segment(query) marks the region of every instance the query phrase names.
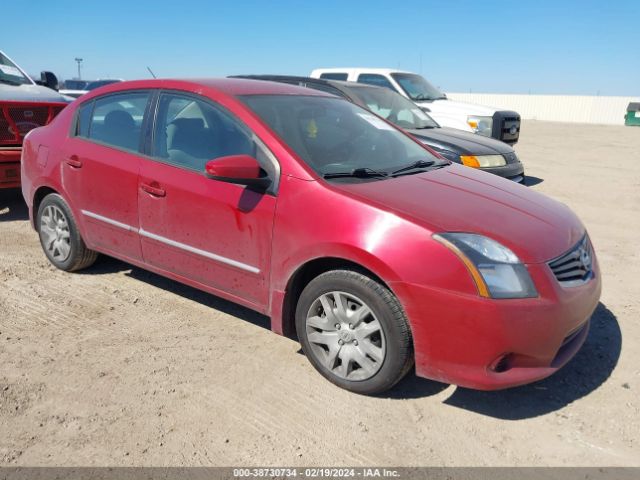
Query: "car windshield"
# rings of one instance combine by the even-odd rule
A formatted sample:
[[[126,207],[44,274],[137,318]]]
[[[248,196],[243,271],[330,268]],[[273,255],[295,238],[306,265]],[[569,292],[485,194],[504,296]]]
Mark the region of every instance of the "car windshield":
[[[429,115],[425,113],[414,103],[397,93],[386,88],[362,87],[348,87],[351,96],[356,98],[371,111],[398,126],[405,129],[417,129],[438,128],[439,126]]]
[[[239,98],[276,132],[315,172],[322,176],[332,176],[336,174],[344,174],[346,179],[354,171],[374,173],[378,179],[397,169],[422,160],[440,163],[438,159],[427,150],[394,127],[365,109],[345,100],[331,97],[288,95],[248,95]]]
[[[108,85],[113,83],[117,83],[121,80],[101,80],[97,81],[91,82],[84,88],[89,91],[97,88],[103,86]]]
[[[430,101],[440,99],[446,99],[446,96],[438,89],[432,85],[425,79],[419,75],[407,73],[392,73],[391,75],[401,87],[411,100],[418,101]]]
[[[28,84],[32,84],[31,80],[27,76],[23,74],[20,70],[14,63],[1,53],[0,54],[0,82],[5,83],[19,85]]]

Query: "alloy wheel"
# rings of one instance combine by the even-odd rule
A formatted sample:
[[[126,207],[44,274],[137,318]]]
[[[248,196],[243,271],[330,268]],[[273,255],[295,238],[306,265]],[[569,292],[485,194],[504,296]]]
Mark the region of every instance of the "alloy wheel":
[[[59,262],[63,262],[70,256],[71,249],[69,223],[63,211],[57,205],[48,205],[43,211],[40,220],[40,232],[44,248],[53,259]]]

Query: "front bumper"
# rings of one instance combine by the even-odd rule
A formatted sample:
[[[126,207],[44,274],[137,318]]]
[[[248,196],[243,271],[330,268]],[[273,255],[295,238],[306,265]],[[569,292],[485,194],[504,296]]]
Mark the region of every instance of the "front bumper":
[[[417,376],[481,390],[496,390],[529,383],[549,376],[566,364],[578,351],[588,335],[589,320],[599,301],[601,286],[599,268],[594,264],[594,278],[584,285],[568,288],[561,287],[546,264],[527,265],[539,293],[538,298],[497,300],[435,289],[421,285],[400,283],[391,286],[401,298],[410,320],[414,341]]]
[[[514,181],[518,183],[524,183],[525,179],[524,172],[524,167],[522,163],[518,161],[518,162],[507,164],[503,166],[498,167],[480,168],[479,170],[494,174],[507,179]]]
[[[0,148],[0,189],[9,188],[16,188],[20,186],[20,168],[21,148]]]

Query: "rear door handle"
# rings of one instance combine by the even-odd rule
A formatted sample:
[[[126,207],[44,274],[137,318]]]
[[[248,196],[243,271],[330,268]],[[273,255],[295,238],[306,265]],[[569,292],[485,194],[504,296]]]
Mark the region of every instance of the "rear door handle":
[[[83,164],[81,160],[75,155],[71,155],[70,157],[66,158],[65,162],[70,166],[74,168],[81,168]]]
[[[141,190],[153,196],[158,197],[163,197],[166,195],[166,191],[156,182],[149,183],[151,184],[146,183],[142,183],[140,186]]]

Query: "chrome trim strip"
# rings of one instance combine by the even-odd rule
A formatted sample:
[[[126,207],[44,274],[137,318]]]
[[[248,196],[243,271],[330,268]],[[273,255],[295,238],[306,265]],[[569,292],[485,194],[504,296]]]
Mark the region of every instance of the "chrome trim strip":
[[[86,216],[103,222],[120,228],[129,231],[134,232],[138,232],[138,229],[126,224],[117,221],[103,216],[86,210],[81,210],[81,213]]]
[[[256,274],[260,273],[260,269],[250,265],[234,260],[203,250],[160,236],[147,231],[141,228],[139,230],[139,234],[144,237],[149,238],[168,245],[211,259],[215,261],[229,265]]]
[[[203,250],[163,237],[147,231],[142,228],[138,229],[134,227],[86,210],[81,210],[81,213],[86,216],[103,222],[123,229],[157,241],[213,260],[222,263],[256,274],[260,273],[260,269],[250,265]]]

